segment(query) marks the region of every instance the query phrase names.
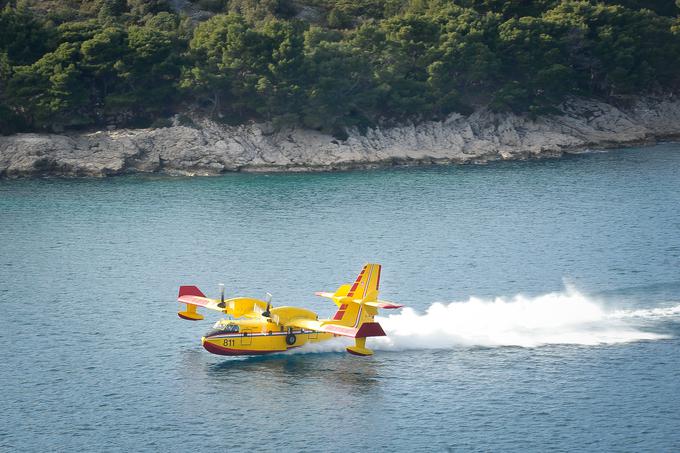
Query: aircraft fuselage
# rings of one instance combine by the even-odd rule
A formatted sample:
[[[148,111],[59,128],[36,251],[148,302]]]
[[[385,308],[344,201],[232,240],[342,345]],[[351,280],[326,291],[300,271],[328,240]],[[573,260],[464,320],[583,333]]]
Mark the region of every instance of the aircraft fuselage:
[[[278,353],[297,348],[309,343],[326,341],[336,336],[330,333],[313,331],[301,329],[278,331],[245,328],[235,332],[210,332],[202,338],[202,345],[208,351],[214,354],[233,356],[238,355],[256,355]]]

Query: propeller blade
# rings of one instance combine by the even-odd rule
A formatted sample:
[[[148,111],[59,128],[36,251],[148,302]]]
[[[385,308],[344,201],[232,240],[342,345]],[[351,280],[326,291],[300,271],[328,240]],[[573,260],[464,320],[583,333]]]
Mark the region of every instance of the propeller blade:
[[[265,301],[266,299],[267,305],[265,311],[261,313],[263,317],[271,317],[270,309],[271,307],[272,294],[268,292],[267,291]]]
[[[225,294],[225,286],[222,282],[218,285],[220,289],[220,302],[217,307],[224,308],[226,307],[224,296]]]

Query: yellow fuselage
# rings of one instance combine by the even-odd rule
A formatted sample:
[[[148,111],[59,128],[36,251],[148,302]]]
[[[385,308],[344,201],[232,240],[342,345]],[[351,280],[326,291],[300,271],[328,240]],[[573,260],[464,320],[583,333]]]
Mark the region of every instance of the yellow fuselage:
[[[306,344],[328,340],[336,336],[330,333],[295,330],[291,332],[278,332],[264,333],[260,332],[254,333],[247,332],[215,334],[210,336],[202,337],[202,343],[205,349],[212,353],[222,355],[253,355],[275,353],[282,352],[302,346]]]
[[[311,343],[329,340],[337,335],[330,333],[297,328],[285,327],[286,321],[297,316],[317,317],[315,313],[305,309],[294,307],[278,307],[272,309],[270,318],[259,317],[252,319],[239,319],[235,320],[225,319],[218,321],[212,330],[202,337],[203,348],[212,353],[222,355],[256,355],[283,352]]]

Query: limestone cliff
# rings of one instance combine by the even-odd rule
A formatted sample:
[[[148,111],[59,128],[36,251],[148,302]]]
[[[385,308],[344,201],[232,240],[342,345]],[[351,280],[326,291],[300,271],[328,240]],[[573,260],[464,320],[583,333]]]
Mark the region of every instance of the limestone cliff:
[[[138,172],[154,172],[183,175],[208,175],[231,171],[311,171],[383,166],[399,164],[458,163],[482,163],[494,160],[557,157],[565,153],[591,148],[641,143],[680,136],[680,99],[670,96],[629,99],[623,107],[598,101],[572,99],[559,106],[560,113],[533,120],[528,117],[480,109],[469,116],[453,114],[444,121],[371,129],[364,133],[350,131],[348,139],[342,142],[318,131],[299,129],[273,130],[266,124],[223,126],[207,120],[198,121],[196,127],[174,126],[165,128],[104,131],[84,134],[19,134],[0,138],[0,177],[55,176],[102,176]]]

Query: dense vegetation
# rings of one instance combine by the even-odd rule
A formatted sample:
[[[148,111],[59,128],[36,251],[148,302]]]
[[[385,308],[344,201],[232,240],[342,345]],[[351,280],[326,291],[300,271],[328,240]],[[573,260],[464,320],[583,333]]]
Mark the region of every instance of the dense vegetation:
[[[569,94],[600,97],[676,88],[680,78],[680,24],[678,4],[671,0],[267,0],[200,0],[190,7],[194,17],[175,12],[167,0],[136,0],[0,1],[0,133],[118,125],[135,126],[162,125],[170,115],[191,109],[232,124],[254,119],[271,121],[276,125],[295,123],[341,135],[348,126],[364,127],[378,122],[440,118],[454,111],[467,112],[473,105],[490,105],[493,109],[543,114]]]

